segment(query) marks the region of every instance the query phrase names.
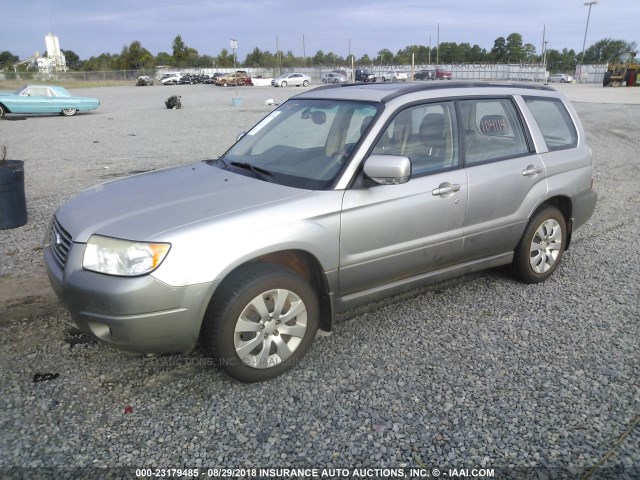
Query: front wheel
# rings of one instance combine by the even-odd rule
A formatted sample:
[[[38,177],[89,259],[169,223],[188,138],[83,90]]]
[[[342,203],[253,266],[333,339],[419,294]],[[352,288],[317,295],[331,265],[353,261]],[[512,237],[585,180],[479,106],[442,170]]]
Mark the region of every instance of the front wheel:
[[[318,329],[319,311],[317,296],[309,284],[297,274],[286,268],[271,264],[258,263],[245,266],[230,275],[215,293],[204,320],[202,333],[204,344],[218,365],[230,376],[243,382],[259,382],[278,376],[296,365],[310,346]]]
[[[66,116],[72,116],[76,114],[77,113],[77,109],[73,108],[69,108],[65,109],[62,109],[61,114],[61,115]]]
[[[280,85],[281,87],[285,87],[287,86],[287,82],[286,81],[282,81]]]
[[[6,113],[6,111],[3,105],[1,103],[0,106],[0,119],[4,118]]]
[[[517,278],[526,283],[538,283],[544,281],[553,273],[560,263],[566,245],[567,233],[565,218],[560,211],[553,207],[545,207],[537,212],[530,221],[520,241],[515,250],[512,271]]]

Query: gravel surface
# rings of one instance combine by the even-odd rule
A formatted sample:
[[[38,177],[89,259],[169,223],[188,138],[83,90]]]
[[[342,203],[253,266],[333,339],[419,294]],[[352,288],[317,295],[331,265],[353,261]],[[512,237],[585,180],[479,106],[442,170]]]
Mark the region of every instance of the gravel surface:
[[[218,156],[233,142],[235,137],[273,109],[264,100],[282,101],[300,89],[238,88],[243,106],[231,106],[234,89],[199,85],[167,87],[118,87],[78,90],[77,94],[100,97],[101,109],[70,118],[45,116],[0,122],[0,145],[6,144],[11,158],[25,160],[29,224],[0,234],[0,477],[34,476],[44,467],[68,467],[53,475],[83,476],[77,468],[93,467],[228,468],[424,468],[428,469],[495,468],[499,478],[545,475],[551,478],[578,478],[597,465],[591,478],[640,478],[640,250],[637,245],[640,222],[639,109],[636,105],[574,102],[585,126],[594,155],[599,201],[593,218],[574,234],[571,248],[555,274],[542,285],[520,285],[498,270],[471,275],[347,312],[332,334],[321,334],[297,368],[269,382],[255,385],[236,384],[210,365],[201,351],[179,356],[131,356],[95,343],[76,330],[48,287],[40,248],[45,230],[56,207],[88,186],[132,173]],[[164,100],[171,94],[182,95],[183,110],[166,110]],[[639,90],[625,89],[629,103],[636,103]],[[595,86],[592,94],[581,88],[580,100],[595,98]]]

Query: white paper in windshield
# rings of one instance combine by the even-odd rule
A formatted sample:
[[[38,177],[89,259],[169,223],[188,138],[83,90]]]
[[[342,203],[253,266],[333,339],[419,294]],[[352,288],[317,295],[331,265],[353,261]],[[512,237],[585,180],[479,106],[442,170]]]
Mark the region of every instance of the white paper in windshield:
[[[258,124],[255,127],[249,131],[247,135],[253,135],[257,133],[275,118],[282,112],[279,111],[274,111],[266,117]]]

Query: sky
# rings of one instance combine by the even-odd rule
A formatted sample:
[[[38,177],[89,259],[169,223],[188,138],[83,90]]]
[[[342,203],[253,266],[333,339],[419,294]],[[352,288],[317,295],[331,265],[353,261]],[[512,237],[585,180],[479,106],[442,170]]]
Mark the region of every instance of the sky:
[[[241,61],[256,48],[274,53],[277,47],[284,52],[292,51],[295,56],[312,56],[319,50],[345,57],[351,52],[357,59],[365,54],[374,59],[380,50],[386,48],[395,53],[409,45],[436,46],[437,41],[476,44],[490,51],[496,38],[518,33],[540,53],[543,45],[543,30],[548,49],[569,48],[581,53],[589,9],[581,0],[256,0],[0,0],[0,9],[5,19],[22,19],[3,23],[0,33],[0,51],[8,51],[22,59],[46,50],[44,36],[49,33],[57,35],[61,49],[74,51],[82,60],[105,53],[120,53],[123,47],[137,40],[154,55],[162,51],[172,54],[172,42],[179,33],[187,47],[196,48],[199,54],[216,56],[224,49],[231,52],[230,39],[237,39],[237,56]],[[599,0],[591,9],[585,48],[603,38],[620,39],[640,45],[640,0]]]

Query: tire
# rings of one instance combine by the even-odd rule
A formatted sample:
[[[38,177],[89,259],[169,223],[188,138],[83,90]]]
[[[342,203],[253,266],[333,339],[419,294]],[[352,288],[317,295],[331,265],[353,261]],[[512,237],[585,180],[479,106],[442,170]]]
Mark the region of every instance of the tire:
[[[566,245],[567,235],[566,222],[561,212],[554,207],[544,207],[535,213],[529,222],[520,241],[515,249],[512,270],[515,277],[524,282],[532,284],[544,281],[556,270],[562,258]]]
[[[383,83],[386,82],[386,78],[383,76],[381,80],[382,80]]]
[[[307,80],[304,80],[302,84],[303,87],[308,87],[309,83]]]
[[[247,265],[229,275],[215,293],[205,316],[202,332],[203,343],[216,364],[230,376],[240,381],[250,383],[267,380],[282,374],[296,365],[310,346],[318,329],[319,311],[317,296],[309,284],[297,274],[286,268],[271,264],[257,263]],[[280,324],[279,313],[288,319]],[[286,315],[295,310],[295,316]],[[285,329],[289,334],[282,333]]]
[[[392,80],[391,81],[395,83],[397,80],[397,78],[396,77],[392,77]]]
[[[0,106],[0,119],[3,119],[5,116],[6,112],[5,108],[1,103]]]
[[[603,87],[609,86],[609,85],[611,82],[611,76],[612,76],[611,72],[607,72],[604,74],[603,81]]]
[[[287,83],[286,81],[282,81],[280,84],[280,86],[284,88],[285,87],[287,87]]]
[[[73,108],[68,108],[66,109],[61,109],[63,110],[59,113],[63,116],[73,116],[77,113],[77,109]]]

